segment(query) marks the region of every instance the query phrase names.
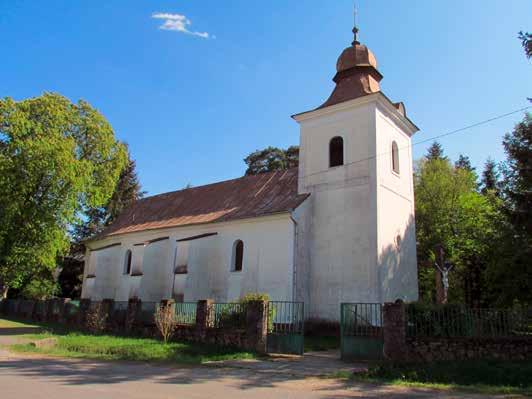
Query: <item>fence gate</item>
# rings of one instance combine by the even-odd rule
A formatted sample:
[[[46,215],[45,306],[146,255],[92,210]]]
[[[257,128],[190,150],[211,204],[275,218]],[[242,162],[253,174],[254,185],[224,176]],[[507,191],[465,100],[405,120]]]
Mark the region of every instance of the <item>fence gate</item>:
[[[382,305],[379,303],[341,303],[341,357],[345,360],[379,360],[383,358],[383,340],[382,317]]]
[[[295,354],[302,355],[304,351],[304,302],[299,302],[272,301],[268,303],[268,323],[267,346],[267,353],[273,353]]]

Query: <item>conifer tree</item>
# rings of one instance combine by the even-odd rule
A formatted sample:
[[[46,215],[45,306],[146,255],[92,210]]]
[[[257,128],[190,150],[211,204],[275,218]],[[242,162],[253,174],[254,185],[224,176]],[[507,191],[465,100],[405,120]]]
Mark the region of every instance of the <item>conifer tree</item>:
[[[442,159],[446,160],[447,158],[444,154],[443,148],[441,144],[439,142],[435,141],[434,141],[430,147],[428,148],[426,157],[428,161],[429,160]]]

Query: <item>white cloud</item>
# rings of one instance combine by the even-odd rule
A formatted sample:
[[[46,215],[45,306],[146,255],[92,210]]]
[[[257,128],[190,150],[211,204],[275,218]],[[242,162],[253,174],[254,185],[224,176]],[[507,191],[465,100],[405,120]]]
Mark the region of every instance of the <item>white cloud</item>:
[[[178,14],[164,13],[157,12],[152,14],[152,18],[164,20],[158,28],[164,30],[176,31],[187,34],[207,39],[210,37],[214,39],[216,36],[210,36],[208,32],[204,32],[192,31],[187,28],[193,24],[185,15]]]

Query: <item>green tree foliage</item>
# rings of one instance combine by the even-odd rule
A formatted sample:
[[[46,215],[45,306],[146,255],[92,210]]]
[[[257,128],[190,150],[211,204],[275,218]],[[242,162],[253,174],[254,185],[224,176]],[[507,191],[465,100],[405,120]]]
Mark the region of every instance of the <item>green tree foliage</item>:
[[[72,233],[72,241],[68,255],[58,261],[60,272],[58,278],[61,289],[61,295],[65,297],[76,298],[81,295],[81,290],[83,271],[83,259],[85,247],[82,241],[100,232],[107,226],[113,222],[120,213],[134,202],[143,197],[144,193],[141,189],[136,170],[136,164],[128,152],[126,165],[121,172],[114,191],[112,195],[105,205],[98,207],[89,207],[83,211],[83,216],[74,227]]]
[[[424,300],[433,300],[435,291],[434,276],[435,247],[439,244],[443,245],[448,258],[455,267],[450,275],[451,286],[449,292],[449,300],[468,301],[479,300],[479,298],[470,298],[472,290],[477,292],[476,287],[482,284],[483,271],[489,259],[491,246],[498,233],[496,229],[500,212],[493,202],[477,192],[476,176],[472,171],[459,167],[454,167],[448,159],[442,158],[443,151],[438,157],[422,159],[416,167],[415,175],[416,215],[416,227],[417,231],[420,292]]]
[[[5,287],[18,287],[29,277],[44,268],[49,270],[55,267],[57,256],[66,252],[69,245],[67,230],[76,221],[80,211],[90,207],[97,207],[106,203],[113,193],[118,177],[126,162],[126,152],[124,146],[117,141],[110,125],[100,113],[84,101],[73,103],[61,95],[46,92],[43,96],[16,102],[10,98],[0,99],[0,279]]]
[[[461,154],[460,154],[458,159],[455,163],[455,168],[460,169],[462,169],[473,172],[476,168],[472,167],[471,162],[468,156]]]
[[[79,244],[83,240],[92,236],[98,233],[105,227],[111,224],[122,211],[136,201],[145,195],[141,188],[136,170],[136,163],[127,151],[127,161],[125,166],[122,170],[113,192],[110,198],[104,205],[97,207],[87,207],[84,210],[84,216],[76,226],[73,231],[74,242]]]
[[[532,34],[528,32],[526,32],[520,31],[518,35],[519,40],[521,40],[523,48],[527,57],[528,58],[532,58]]]
[[[44,270],[37,275],[32,276],[29,282],[23,286],[21,293],[24,298],[29,299],[38,300],[42,300],[47,299],[58,294],[59,292],[59,287],[54,278],[51,274],[49,270]]]
[[[503,192],[505,209],[509,222],[506,231],[505,250],[501,259],[500,267],[493,271],[492,278],[496,286],[494,296],[499,296],[501,301],[509,302],[515,300],[523,302],[532,303],[532,117],[528,113],[522,122],[516,125],[513,132],[505,135],[503,144],[507,157],[504,167]]]
[[[299,146],[291,146],[285,150],[274,147],[268,147],[262,150],[258,150],[248,155],[244,160],[247,166],[246,175],[253,175],[266,172],[289,169],[298,166],[299,158]]]
[[[439,159],[447,159],[447,158],[444,154],[443,148],[439,142],[435,141],[434,141],[430,147],[428,148],[426,157],[428,160]]]
[[[481,192],[484,194],[491,192],[498,196],[499,196],[500,192],[499,171],[498,173],[497,165],[494,160],[489,157],[484,166],[481,178]]]

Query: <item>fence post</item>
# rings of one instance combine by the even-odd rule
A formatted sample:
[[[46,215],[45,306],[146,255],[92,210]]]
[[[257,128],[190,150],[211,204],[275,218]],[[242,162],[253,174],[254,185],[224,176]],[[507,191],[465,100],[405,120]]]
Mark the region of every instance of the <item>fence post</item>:
[[[259,300],[257,301],[252,301],[247,303],[246,308],[246,326],[247,344],[249,348],[259,353],[263,354],[267,352],[268,313],[269,302],[266,300]]]
[[[138,319],[138,315],[141,309],[141,300],[137,297],[133,297],[128,300],[128,305],[126,317],[125,322],[125,332],[130,333],[133,329]]]
[[[114,308],[114,299],[107,298],[102,300],[101,304],[102,310],[102,316],[105,318],[106,322],[106,330],[108,330],[110,325],[111,325],[111,318],[113,314]]]
[[[175,314],[175,307],[176,307],[175,303],[176,303],[174,299],[164,299],[160,301],[160,307],[164,307],[163,308],[167,307],[171,307],[173,313]]]
[[[58,310],[57,321],[61,323],[62,323],[66,322],[67,318],[67,313],[66,315],[67,309],[67,304],[70,300],[70,298],[59,298],[58,300],[57,298],[58,306]]]
[[[196,337],[201,340],[205,340],[206,333],[208,328],[213,326],[213,303],[214,303],[212,299],[207,299],[205,300],[200,300],[197,302],[196,319],[196,329],[195,333]]]
[[[405,307],[403,301],[400,299],[393,303],[385,303],[383,306],[383,352],[385,359],[396,361],[403,361],[407,359],[406,336],[406,324]]]
[[[86,326],[87,316],[90,310],[91,304],[91,299],[85,298],[81,298],[80,301],[78,317],[78,323],[80,328],[85,328]]]
[[[53,318],[54,299],[47,299],[44,302],[43,322],[50,322],[54,321]]]

